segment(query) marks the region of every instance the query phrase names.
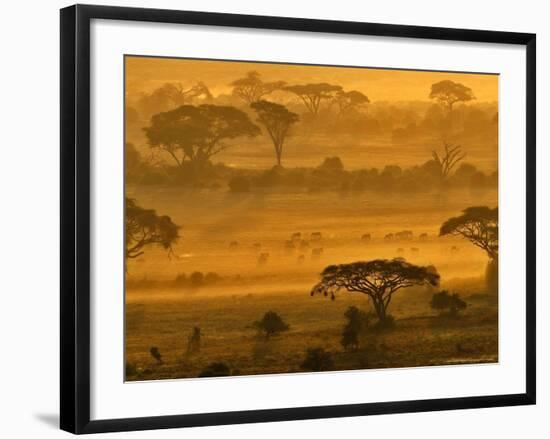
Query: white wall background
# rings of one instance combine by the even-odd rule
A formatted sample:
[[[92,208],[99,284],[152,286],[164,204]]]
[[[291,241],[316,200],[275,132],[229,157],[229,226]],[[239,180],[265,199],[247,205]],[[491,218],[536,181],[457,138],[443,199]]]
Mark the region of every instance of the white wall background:
[[[59,283],[58,242],[59,181],[58,146],[59,133],[58,102],[59,90],[58,9],[71,3],[57,0],[46,2],[28,0],[3,4],[0,29],[0,201],[0,396],[0,436],[12,438],[40,438],[60,437],[66,434],[57,430],[58,408],[58,287]],[[550,90],[545,80],[550,76],[550,29],[547,24],[550,10],[543,1],[529,0],[505,3],[501,0],[456,0],[452,2],[396,0],[373,2],[350,0],[315,2],[284,0],[269,3],[250,0],[126,1],[105,0],[96,3],[106,4],[315,18],[531,32],[538,34],[538,247],[538,347],[539,351],[538,406],[293,422],[130,433],[103,436],[157,438],[181,437],[183,433],[189,438],[269,438],[311,436],[329,438],[345,435],[396,438],[483,438],[549,437],[550,383],[545,373],[548,369],[550,352],[547,335],[550,326],[544,317],[549,305],[544,293],[550,288],[550,282],[543,275],[549,264],[543,248],[550,244],[548,191],[550,176],[544,169],[550,162],[550,152],[542,147],[548,140],[548,128],[544,124],[550,116],[546,101],[550,99]]]

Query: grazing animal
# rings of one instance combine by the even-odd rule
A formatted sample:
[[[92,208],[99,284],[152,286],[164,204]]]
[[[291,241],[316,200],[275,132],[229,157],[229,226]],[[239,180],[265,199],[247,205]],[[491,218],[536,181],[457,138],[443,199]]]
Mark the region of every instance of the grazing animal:
[[[311,252],[311,257],[314,258],[320,258],[323,253],[323,248],[313,248]]]
[[[268,261],[270,254],[265,252],[260,254],[258,258],[258,264],[261,265],[265,265]]]
[[[361,236],[361,240],[365,242],[371,241],[371,235],[370,233],[366,233]]]
[[[305,250],[309,248],[309,242],[305,240],[301,240],[299,244],[300,251],[301,250]]]
[[[305,255],[304,254],[300,254],[297,259],[297,262],[300,264],[304,263],[305,259]]]
[[[409,230],[405,230],[403,231],[402,231],[395,233],[395,238],[398,240],[412,240],[413,236],[413,232]]]
[[[201,343],[201,332],[200,328],[195,326],[192,333],[188,338],[187,355],[190,355],[200,351]]]
[[[393,233],[389,233],[384,236],[384,240],[386,241],[390,241],[394,239],[394,235]]]
[[[427,233],[423,233],[419,235],[419,240],[422,241],[427,241],[428,239],[428,235]]]
[[[322,235],[321,232],[312,232],[310,236],[310,239],[313,241],[320,241],[322,239]]]
[[[411,247],[410,250],[413,253],[417,253],[419,252],[419,248],[415,247]]]
[[[231,249],[235,249],[239,247],[239,245],[238,241],[231,241],[229,245],[230,250]]]
[[[296,241],[301,240],[302,235],[301,232],[296,232],[291,234],[291,240]]]

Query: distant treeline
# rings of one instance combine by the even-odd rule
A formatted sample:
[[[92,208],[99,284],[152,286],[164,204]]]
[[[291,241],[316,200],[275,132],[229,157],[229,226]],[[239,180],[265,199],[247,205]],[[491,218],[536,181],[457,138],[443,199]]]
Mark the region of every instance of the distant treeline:
[[[126,180],[128,184],[134,184],[156,186],[177,186],[226,190],[237,193],[244,193],[258,189],[285,189],[316,191],[321,190],[356,191],[374,190],[379,191],[419,192],[445,187],[473,188],[496,187],[498,180],[498,172],[484,173],[468,162],[458,164],[450,175],[442,175],[441,167],[435,159],[429,160],[422,165],[404,168],[394,165],[388,165],[381,169],[376,168],[353,170],[346,170],[339,156],[326,158],[320,165],[314,168],[288,168],[277,166],[264,170],[233,168],[220,163],[213,164],[209,162],[198,171],[191,163],[184,164],[188,169],[168,165],[156,166],[144,161],[132,144],[126,144]]]

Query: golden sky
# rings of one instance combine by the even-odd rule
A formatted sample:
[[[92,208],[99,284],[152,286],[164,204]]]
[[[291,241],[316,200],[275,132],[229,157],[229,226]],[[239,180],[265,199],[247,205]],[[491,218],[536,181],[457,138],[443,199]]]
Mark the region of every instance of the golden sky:
[[[231,89],[228,84],[234,80],[243,76],[249,71],[254,70],[260,73],[264,81],[284,80],[289,84],[324,82],[334,83],[342,86],[347,90],[355,89],[367,95],[371,101],[403,101],[428,100],[431,84],[446,79],[461,83],[471,88],[479,102],[491,102],[498,101],[498,75],[493,75],[380,69],[372,68],[351,68],[299,65],[278,64],[224,61],[194,60],[172,58],[126,57],[126,90],[129,95],[149,92],[167,82],[179,82],[185,85],[191,85],[198,81],[204,82],[214,95],[230,93]]]

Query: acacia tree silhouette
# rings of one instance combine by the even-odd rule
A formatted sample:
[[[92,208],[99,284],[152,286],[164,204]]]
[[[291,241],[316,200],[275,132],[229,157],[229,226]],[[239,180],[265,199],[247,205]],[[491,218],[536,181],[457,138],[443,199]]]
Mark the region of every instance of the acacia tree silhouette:
[[[159,148],[168,153],[181,169],[188,160],[197,169],[203,165],[214,155],[229,147],[224,141],[243,136],[253,137],[260,134],[260,129],[251,122],[247,114],[235,107],[204,104],[199,106],[184,105],[174,110],[157,114],[152,117],[150,126],[144,128],[150,148]]]
[[[334,85],[326,83],[318,83],[314,84],[296,85],[283,87],[284,90],[297,95],[303,102],[309,112],[314,116],[318,115],[321,101],[326,100],[333,99],[336,92],[342,91],[342,87],[338,85]]]
[[[277,160],[277,164],[281,167],[281,162],[284,142],[289,133],[291,126],[296,123],[299,119],[298,115],[288,110],[285,106],[267,101],[261,100],[251,104],[252,109],[254,109],[258,115],[258,122],[262,124],[266,129],[273,143]]]
[[[178,231],[180,227],[173,223],[169,216],[159,216],[154,209],[146,209],[138,206],[135,200],[125,197],[125,259],[134,259],[144,254],[144,247],[152,245],[159,245],[167,250],[171,250],[171,246],[176,242],[179,237]]]
[[[330,296],[333,301],[337,292],[341,290],[366,294],[371,300],[380,323],[387,319],[387,309],[394,294],[401,289],[419,285],[438,285],[440,277],[434,266],[419,266],[412,264],[401,258],[396,258],[391,260],[379,259],[366,262],[356,262],[347,264],[331,265],[325,268],[321,274],[321,281],[312,288],[311,295],[322,294],[326,297]]]
[[[498,207],[492,209],[486,206],[466,208],[460,216],[450,218],[443,223],[440,229],[440,236],[450,235],[461,236],[485,251],[491,260],[498,260]]]
[[[237,79],[230,84],[233,88],[232,93],[249,105],[260,100],[263,97],[285,86],[285,81],[264,82],[258,72],[254,71],[249,71],[245,77]]]

